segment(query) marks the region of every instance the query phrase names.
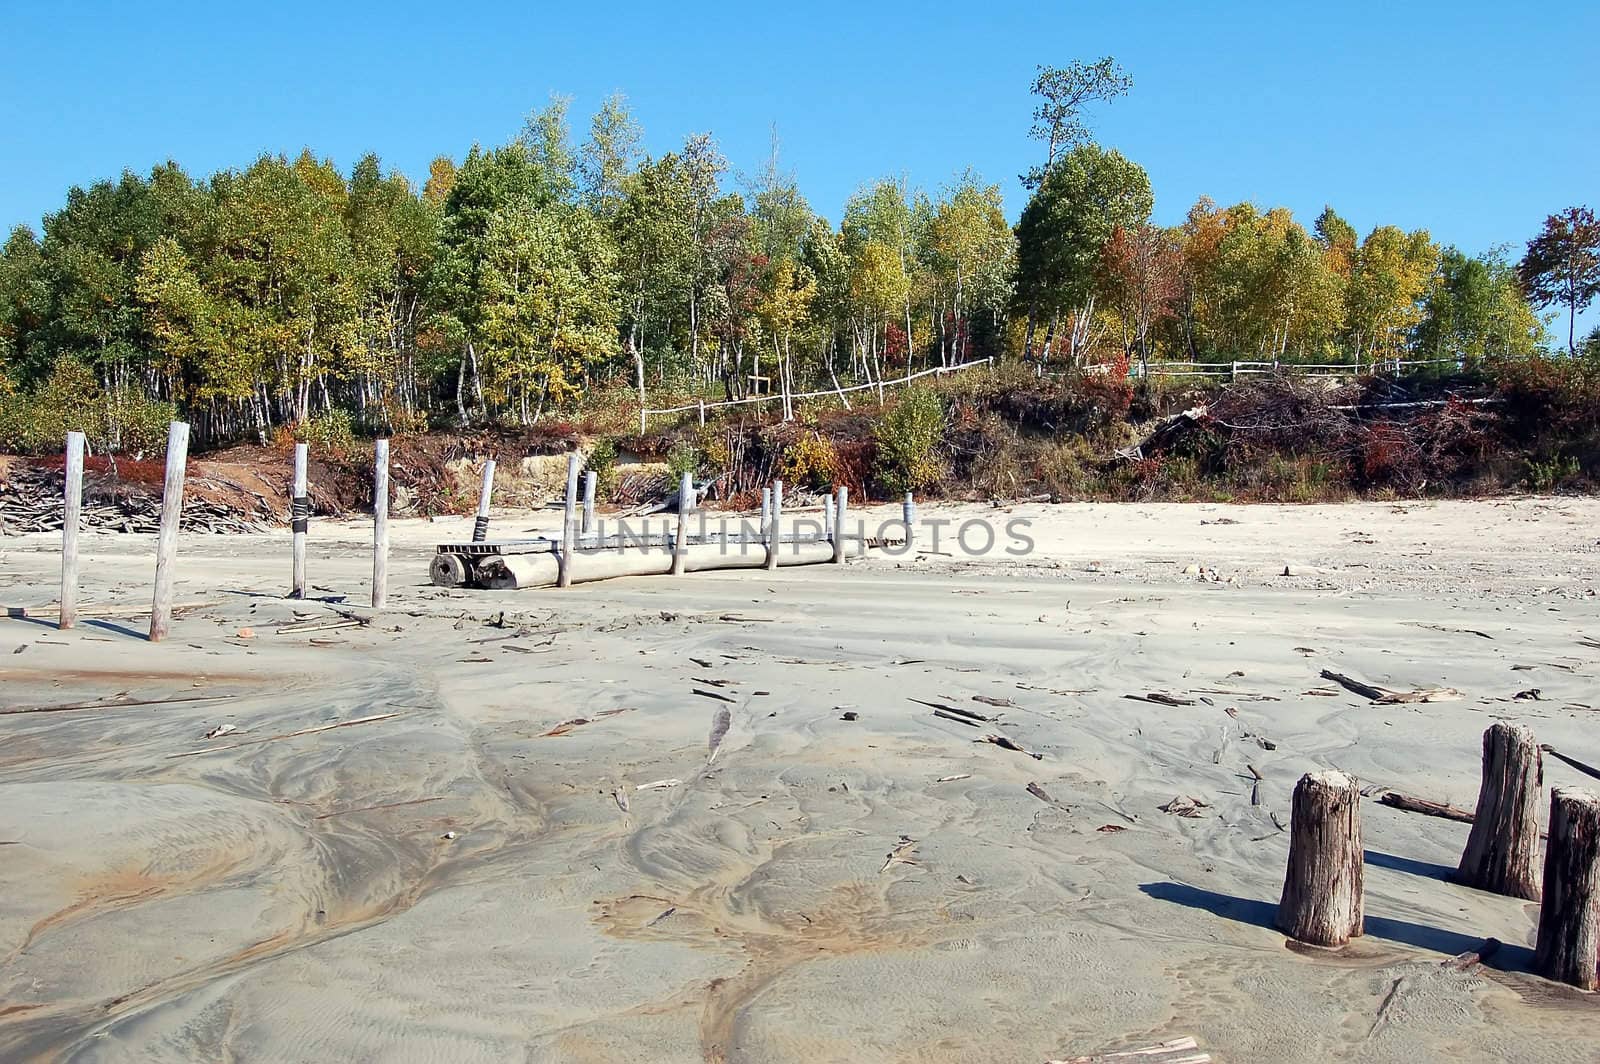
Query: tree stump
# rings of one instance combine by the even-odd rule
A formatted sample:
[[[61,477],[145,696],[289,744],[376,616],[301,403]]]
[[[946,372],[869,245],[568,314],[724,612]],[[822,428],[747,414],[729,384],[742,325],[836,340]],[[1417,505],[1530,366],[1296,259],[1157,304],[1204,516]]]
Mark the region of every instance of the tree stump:
[[[1543,873],[1543,890],[1534,960],[1535,970],[1546,977],[1589,990],[1597,988],[1597,954],[1600,950],[1600,795],[1585,789],[1556,789],[1552,792],[1548,842]]]
[[[1498,722],[1486,730],[1483,737],[1482,778],[1473,826],[1456,875],[1457,881],[1483,890],[1536,901],[1540,896],[1538,809],[1542,786],[1542,758],[1532,730],[1525,725]]]
[[[1363,933],[1363,897],[1364,857],[1359,814],[1360,793],[1356,781],[1341,772],[1331,770],[1303,775],[1293,793],[1290,845],[1286,876],[1276,922],[1278,928],[1297,940],[1321,946],[1340,946]]]

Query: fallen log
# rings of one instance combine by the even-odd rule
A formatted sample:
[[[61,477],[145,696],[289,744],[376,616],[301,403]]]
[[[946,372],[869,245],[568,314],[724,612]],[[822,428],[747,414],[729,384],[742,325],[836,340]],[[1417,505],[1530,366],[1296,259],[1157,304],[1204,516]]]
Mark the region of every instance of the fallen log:
[[[1049,1060],[1045,1064],[1210,1064],[1212,1058],[1210,1054],[1198,1050],[1198,1045],[1194,1037],[1184,1037],[1133,1050],[1102,1053]]]
[[[1471,811],[1446,804],[1403,794],[1395,791],[1387,791],[1378,798],[1379,803],[1406,811],[1471,824],[1475,821],[1475,814]]]

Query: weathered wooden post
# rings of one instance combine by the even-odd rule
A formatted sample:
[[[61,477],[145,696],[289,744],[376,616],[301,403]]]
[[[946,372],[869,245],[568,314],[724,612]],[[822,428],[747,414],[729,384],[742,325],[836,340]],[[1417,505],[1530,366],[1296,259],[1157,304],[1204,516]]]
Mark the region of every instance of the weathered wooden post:
[[[383,609],[386,599],[387,569],[389,541],[388,526],[390,441],[386,437],[375,440],[373,503],[374,525],[372,605],[374,609]]]
[[[583,484],[581,530],[586,535],[592,533],[595,529],[595,514],[597,479],[597,472],[593,470],[588,470],[584,473]]]
[[[577,540],[576,522],[578,481],[581,457],[577,452],[569,453],[560,555],[558,557],[558,570],[557,587],[562,588],[570,587],[573,556]]]
[[[848,487],[842,485],[837,488],[837,499],[834,516],[834,526],[832,534],[832,561],[836,564],[842,564],[844,560],[844,545],[848,503]]]
[[[830,495],[824,498],[824,535],[831,541],[835,525],[835,504],[834,497]]]
[[[913,531],[916,519],[916,510],[914,496],[911,491],[907,491],[904,496],[902,508],[903,520],[905,527],[905,539],[908,547],[913,543]]]
[[[62,561],[62,573],[59,628],[66,629],[73,627],[75,623],[78,582],[78,538],[80,529],[83,492],[84,432],[69,431],[66,440]]]
[[[154,642],[164,639],[169,632],[172,602],[175,560],[182,507],[189,425],[183,422],[173,422],[170,427],[166,458],[163,499],[157,543],[157,567],[149,639]]]
[[[772,494],[770,486],[762,489],[762,497],[759,527],[764,538],[771,516],[771,498]]]
[[[677,527],[673,545],[673,555],[671,565],[671,575],[680,575],[684,572],[690,511],[694,508],[694,490],[690,472],[682,472],[680,479],[678,503]]]
[[[297,442],[294,447],[290,508],[292,539],[292,575],[290,598],[305,599],[307,590],[306,555],[309,516],[308,479],[307,473],[308,443]]]
[[[1534,969],[1548,978],[1589,990],[1597,989],[1597,952],[1600,948],[1600,795],[1585,789],[1556,788],[1552,791],[1548,841],[1543,872],[1543,888],[1534,959]]]
[[[1363,850],[1359,811],[1360,792],[1355,780],[1339,771],[1327,770],[1303,775],[1293,791],[1289,856],[1285,882],[1276,921],[1277,928],[1295,939],[1320,946],[1340,946],[1363,933]]]
[[[1542,757],[1533,732],[1527,725],[1496,722],[1484,732],[1482,744],[1482,776],[1475,817],[1456,878],[1460,883],[1488,891],[1531,900],[1540,898],[1538,814],[1542,787]]]
[[[774,480],[771,490],[771,512],[767,535],[767,548],[765,567],[769,570],[775,570],[778,566],[779,553],[781,549],[781,531],[783,484],[782,480]]]
[[[479,500],[472,535],[472,542],[486,542],[488,528],[494,476],[497,462],[492,458],[486,460],[483,471]]]

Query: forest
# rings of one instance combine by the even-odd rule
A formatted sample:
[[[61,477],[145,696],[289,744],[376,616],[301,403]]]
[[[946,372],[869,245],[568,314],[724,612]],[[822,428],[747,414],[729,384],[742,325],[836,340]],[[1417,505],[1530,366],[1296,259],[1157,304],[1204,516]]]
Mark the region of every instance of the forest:
[[[737,173],[706,134],[656,158],[642,151],[642,129],[616,94],[575,135],[567,98],[553,97],[507,144],[436,157],[421,188],[370,154],[345,169],[307,149],[294,158],[266,153],[243,168],[196,178],[175,162],[71,190],[38,232],[18,225],[0,250],[0,449],[57,448],[62,415],[87,428],[101,450],[153,445],[180,413],[204,443],[262,439],[278,428],[330,422],[355,433],[396,434],[473,425],[523,426],[597,407],[616,410],[667,397],[718,398],[864,382],[985,357],[1052,373],[1156,361],[1376,362],[1394,358],[1521,359],[1549,350],[1572,356],[1600,349],[1600,336],[1578,337],[1571,323],[1600,289],[1600,229],[1586,207],[1553,214],[1521,255],[1508,245],[1477,256],[1438,243],[1426,231],[1385,223],[1362,235],[1330,206],[1307,224],[1284,209],[1199,200],[1179,226],[1157,226],[1147,171],[1091,136],[1085,109],[1127,93],[1132,81],[1111,59],[1042,68],[1032,88],[1039,163],[1023,180],[1030,197],[1011,224],[998,187],[968,168],[931,193],[894,176],[864,182],[835,222],[816,214],[777,151],[752,173]]]

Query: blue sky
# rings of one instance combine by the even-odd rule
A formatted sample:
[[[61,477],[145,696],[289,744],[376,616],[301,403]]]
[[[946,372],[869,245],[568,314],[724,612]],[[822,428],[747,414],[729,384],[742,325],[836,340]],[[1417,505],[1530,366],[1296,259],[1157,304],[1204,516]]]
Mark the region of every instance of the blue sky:
[[[772,126],[813,207],[836,221],[846,196],[865,180],[892,173],[934,190],[967,165],[1001,184],[1013,219],[1023,203],[1016,175],[1039,159],[1041,145],[1026,138],[1034,65],[1113,54],[1136,80],[1132,95],[1095,112],[1098,138],[1146,166],[1155,188],[1157,221],[1177,222],[1197,197],[1288,206],[1308,223],[1329,202],[1363,231],[1384,222],[1424,228],[1472,253],[1504,241],[1519,249],[1552,210],[1600,199],[1600,80],[1584,57],[1600,37],[1600,4],[1542,4],[1536,15],[1502,2],[1344,4],[1046,3],[796,4],[546,3],[308,4],[288,0],[270,5],[82,3],[8,3],[0,18],[10,43],[0,70],[0,225],[34,224],[61,204],[67,187],[174,158],[195,174],[246,164],[261,151],[296,153],[305,145],[345,166],[366,150],[418,178],[434,155],[506,141],[553,90],[572,95],[581,122],[609,90],[626,92],[655,153],[675,148],[689,132],[711,131],[736,167],[753,172],[765,158]]]

